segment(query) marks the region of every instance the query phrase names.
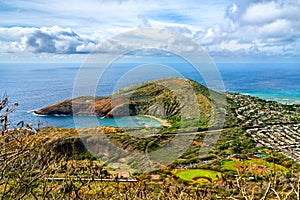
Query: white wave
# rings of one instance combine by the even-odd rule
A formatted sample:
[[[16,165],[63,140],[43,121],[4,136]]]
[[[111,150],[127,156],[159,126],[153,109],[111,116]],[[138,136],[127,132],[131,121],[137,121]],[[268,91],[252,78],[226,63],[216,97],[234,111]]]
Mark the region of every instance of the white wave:
[[[72,115],[60,114],[55,114],[52,116],[59,117],[63,117],[70,116]]]
[[[38,114],[34,112],[30,112],[32,115],[42,117],[46,117],[48,115],[44,115]]]

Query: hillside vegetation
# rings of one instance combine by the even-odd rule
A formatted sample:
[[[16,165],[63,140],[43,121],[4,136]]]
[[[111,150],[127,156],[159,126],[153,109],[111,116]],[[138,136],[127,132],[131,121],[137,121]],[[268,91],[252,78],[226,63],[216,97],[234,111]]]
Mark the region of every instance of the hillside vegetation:
[[[35,112],[50,115],[62,114],[71,115],[82,114],[115,117],[127,115],[149,115],[168,120],[171,127],[142,127],[135,128],[101,127],[76,129],[53,127],[33,127],[23,122],[18,123],[13,129],[9,129],[8,115],[15,110],[18,104],[9,107],[7,98],[3,99],[0,105],[1,132],[0,145],[0,199],[7,199],[201,199],[300,199],[300,184],[299,165],[296,161],[299,150],[296,139],[300,137],[299,129],[300,125],[300,105],[287,105],[238,94],[214,92],[196,82],[186,79],[162,79],[139,84],[122,89],[106,97],[79,97],[54,104]],[[151,153],[172,145],[175,150],[180,149],[181,142],[172,143],[177,137],[185,143],[185,137],[191,137],[188,147],[166,165],[156,162],[155,169],[143,172],[136,170],[148,167]],[[200,156],[201,150],[204,145],[210,148],[206,155]],[[167,154],[151,154],[164,159],[171,157]],[[148,156],[138,157],[139,153]],[[199,131],[190,128],[195,126]]]
[[[41,109],[33,112],[42,115],[93,115],[109,117],[117,117],[133,115],[150,115],[165,119],[172,122],[173,127],[177,128],[181,125],[194,127],[199,126],[202,130],[218,123],[217,119],[221,117],[217,113],[225,113],[226,99],[225,95],[210,90],[196,82],[188,79],[178,78],[169,78],[167,79],[163,79],[151,81],[127,87],[116,92],[106,97],[100,97],[84,96],[59,102]]]

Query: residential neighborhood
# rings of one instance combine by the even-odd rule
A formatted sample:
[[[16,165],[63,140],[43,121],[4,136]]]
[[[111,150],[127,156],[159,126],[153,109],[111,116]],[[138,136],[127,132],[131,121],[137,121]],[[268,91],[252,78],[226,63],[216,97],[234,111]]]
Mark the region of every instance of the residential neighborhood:
[[[271,124],[283,124],[300,123],[300,104],[289,105],[278,103],[278,102],[262,100],[262,99],[255,97],[246,95],[227,93],[227,97],[236,104],[235,113],[240,120],[241,120],[242,126],[263,126]]]
[[[255,128],[247,130],[247,131],[256,141],[264,146],[275,149],[282,153],[283,154],[299,163],[300,163],[300,124],[295,124],[291,125],[270,125],[263,128]]]

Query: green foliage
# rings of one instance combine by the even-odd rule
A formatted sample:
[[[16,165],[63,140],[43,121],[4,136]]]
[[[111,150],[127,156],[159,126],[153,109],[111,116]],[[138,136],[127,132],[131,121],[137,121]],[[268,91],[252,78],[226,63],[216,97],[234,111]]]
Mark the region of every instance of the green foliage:
[[[214,181],[218,180],[222,177],[222,173],[216,171],[204,169],[190,169],[186,170],[182,170],[176,173],[175,175],[180,178],[186,181],[190,181],[199,183],[204,184],[211,183]]]
[[[9,132],[6,118],[9,113],[5,111],[6,101],[2,100],[0,110],[4,111],[0,116],[3,137],[0,138],[0,199],[148,199],[224,199],[228,198],[237,199],[272,199],[280,197],[282,199],[296,199],[299,195],[299,173],[299,165],[278,152],[266,148],[258,149],[255,142],[243,128],[245,121],[253,119],[264,119],[264,123],[273,123],[280,116],[288,122],[299,122],[300,115],[296,114],[300,107],[296,105],[282,105],[275,102],[268,102],[255,98],[231,93],[227,99],[228,103],[225,126],[219,138],[214,137],[218,142],[205,157],[198,157],[206,133],[217,137],[217,132],[212,131],[208,133],[200,132],[196,134],[194,140],[180,158],[169,166],[164,166],[155,172],[139,174],[139,182],[128,183],[93,181],[98,178],[109,178],[118,170],[112,166],[104,167],[102,162],[96,162],[94,156],[86,150],[76,131],[77,130],[52,127],[44,128],[37,131],[21,129]],[[116,146],[126,151],[131,152],[149,153],[160,149],[169,143],[180,132],[193,132],[188,128],[194,126],[194,120],[183,119],[178,99],[169,89],[155,82],[124,89],[119,92],[125,94],[135,103],[129,104],[136,113],[146,114],[151,111],[153,105],[157,105],[153,112],[169,121],[172,125],[161,130],[155,129],[138,129],[130,128],[117,132],[104,134],[106,138]],[[205,130],[209,128],[208,124],[220,128],[218,120],[213,113],[222,115],[223,103],[210,96],[221,97],[225,94],[213,92],[193,81],[188,80],[196,94],[202,107],[198,126],[199,130]],[[255,108],[250,116],[236,112],[246,102],[253,102],[260,109],[270,109],[280,112],[280,115],[267,118]],[[94,142],[95,147],[102,147],[105,143],[94,135],[97,134],[87,129],[82,131],[84,135],[81,140]],[[144,164],[143,160],[129,159],[122,164],[137,168]],[[109,161],[119,162],[124,155],[115,151],[114,156],[108,158]],[[248,158],[258,152],[262,153],[266,156],[265,160]],[[49,177],[63,178],[62,181],[47,181]],[[191,167],[196,169],[182,170],[174,174],[172,173],[180,168]],[[156,182],[151,179],[151,175],[159,175],[160,179]],[[87,103],[93,100],[87,97],[79,97]],[[263,175],[258,173],[257,168],[265,169]],[[229,157],[237,157],[242,160],[228,160]],[[181,125],[181,120],[187,123]],[[212,183],[219,180],[221,183]]]
[[[73,158],[77,160],[82,160],[86,159],[91,160],[96,160],[96,157],[92,154],[89,152],[84,152],[77,154],[73,155]]]
[[[225,170],[230,170],[235,171],[239,168],[236,166],[241,166],[243,169],[253,171],[258,171],[256,172],[260,174],[262,173],[266,173],[266,174],[271,172],[283,173],[285,174],[289,172],[290,171],[286,168],[280,165],[265,161],[266,160],[260,159],[247,159],[249,160],[244,160],[240,161],[236,160],[227,160],[222,162],[222,169]]]

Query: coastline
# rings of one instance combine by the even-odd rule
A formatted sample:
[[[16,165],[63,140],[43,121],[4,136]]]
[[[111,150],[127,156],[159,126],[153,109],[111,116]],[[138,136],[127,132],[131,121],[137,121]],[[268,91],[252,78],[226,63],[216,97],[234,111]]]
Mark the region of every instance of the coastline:
[[[256,92],[252,93],[246,92],[237,92],[243,95],[248,95],[253,97],[257,97],[261,99],[263,99],[269,101],[273,101],[284,104],[291,105],[296,104],[300,104],[300,94],[299,97],[295,95],[286,95],[283,93],[272,93]]]
[[[162,125],[163,126],[168,127],[172,126],[171,125],[168,121],[154,116],[150,115],[140,115],[143,116],[148,117],[160,122]]]

